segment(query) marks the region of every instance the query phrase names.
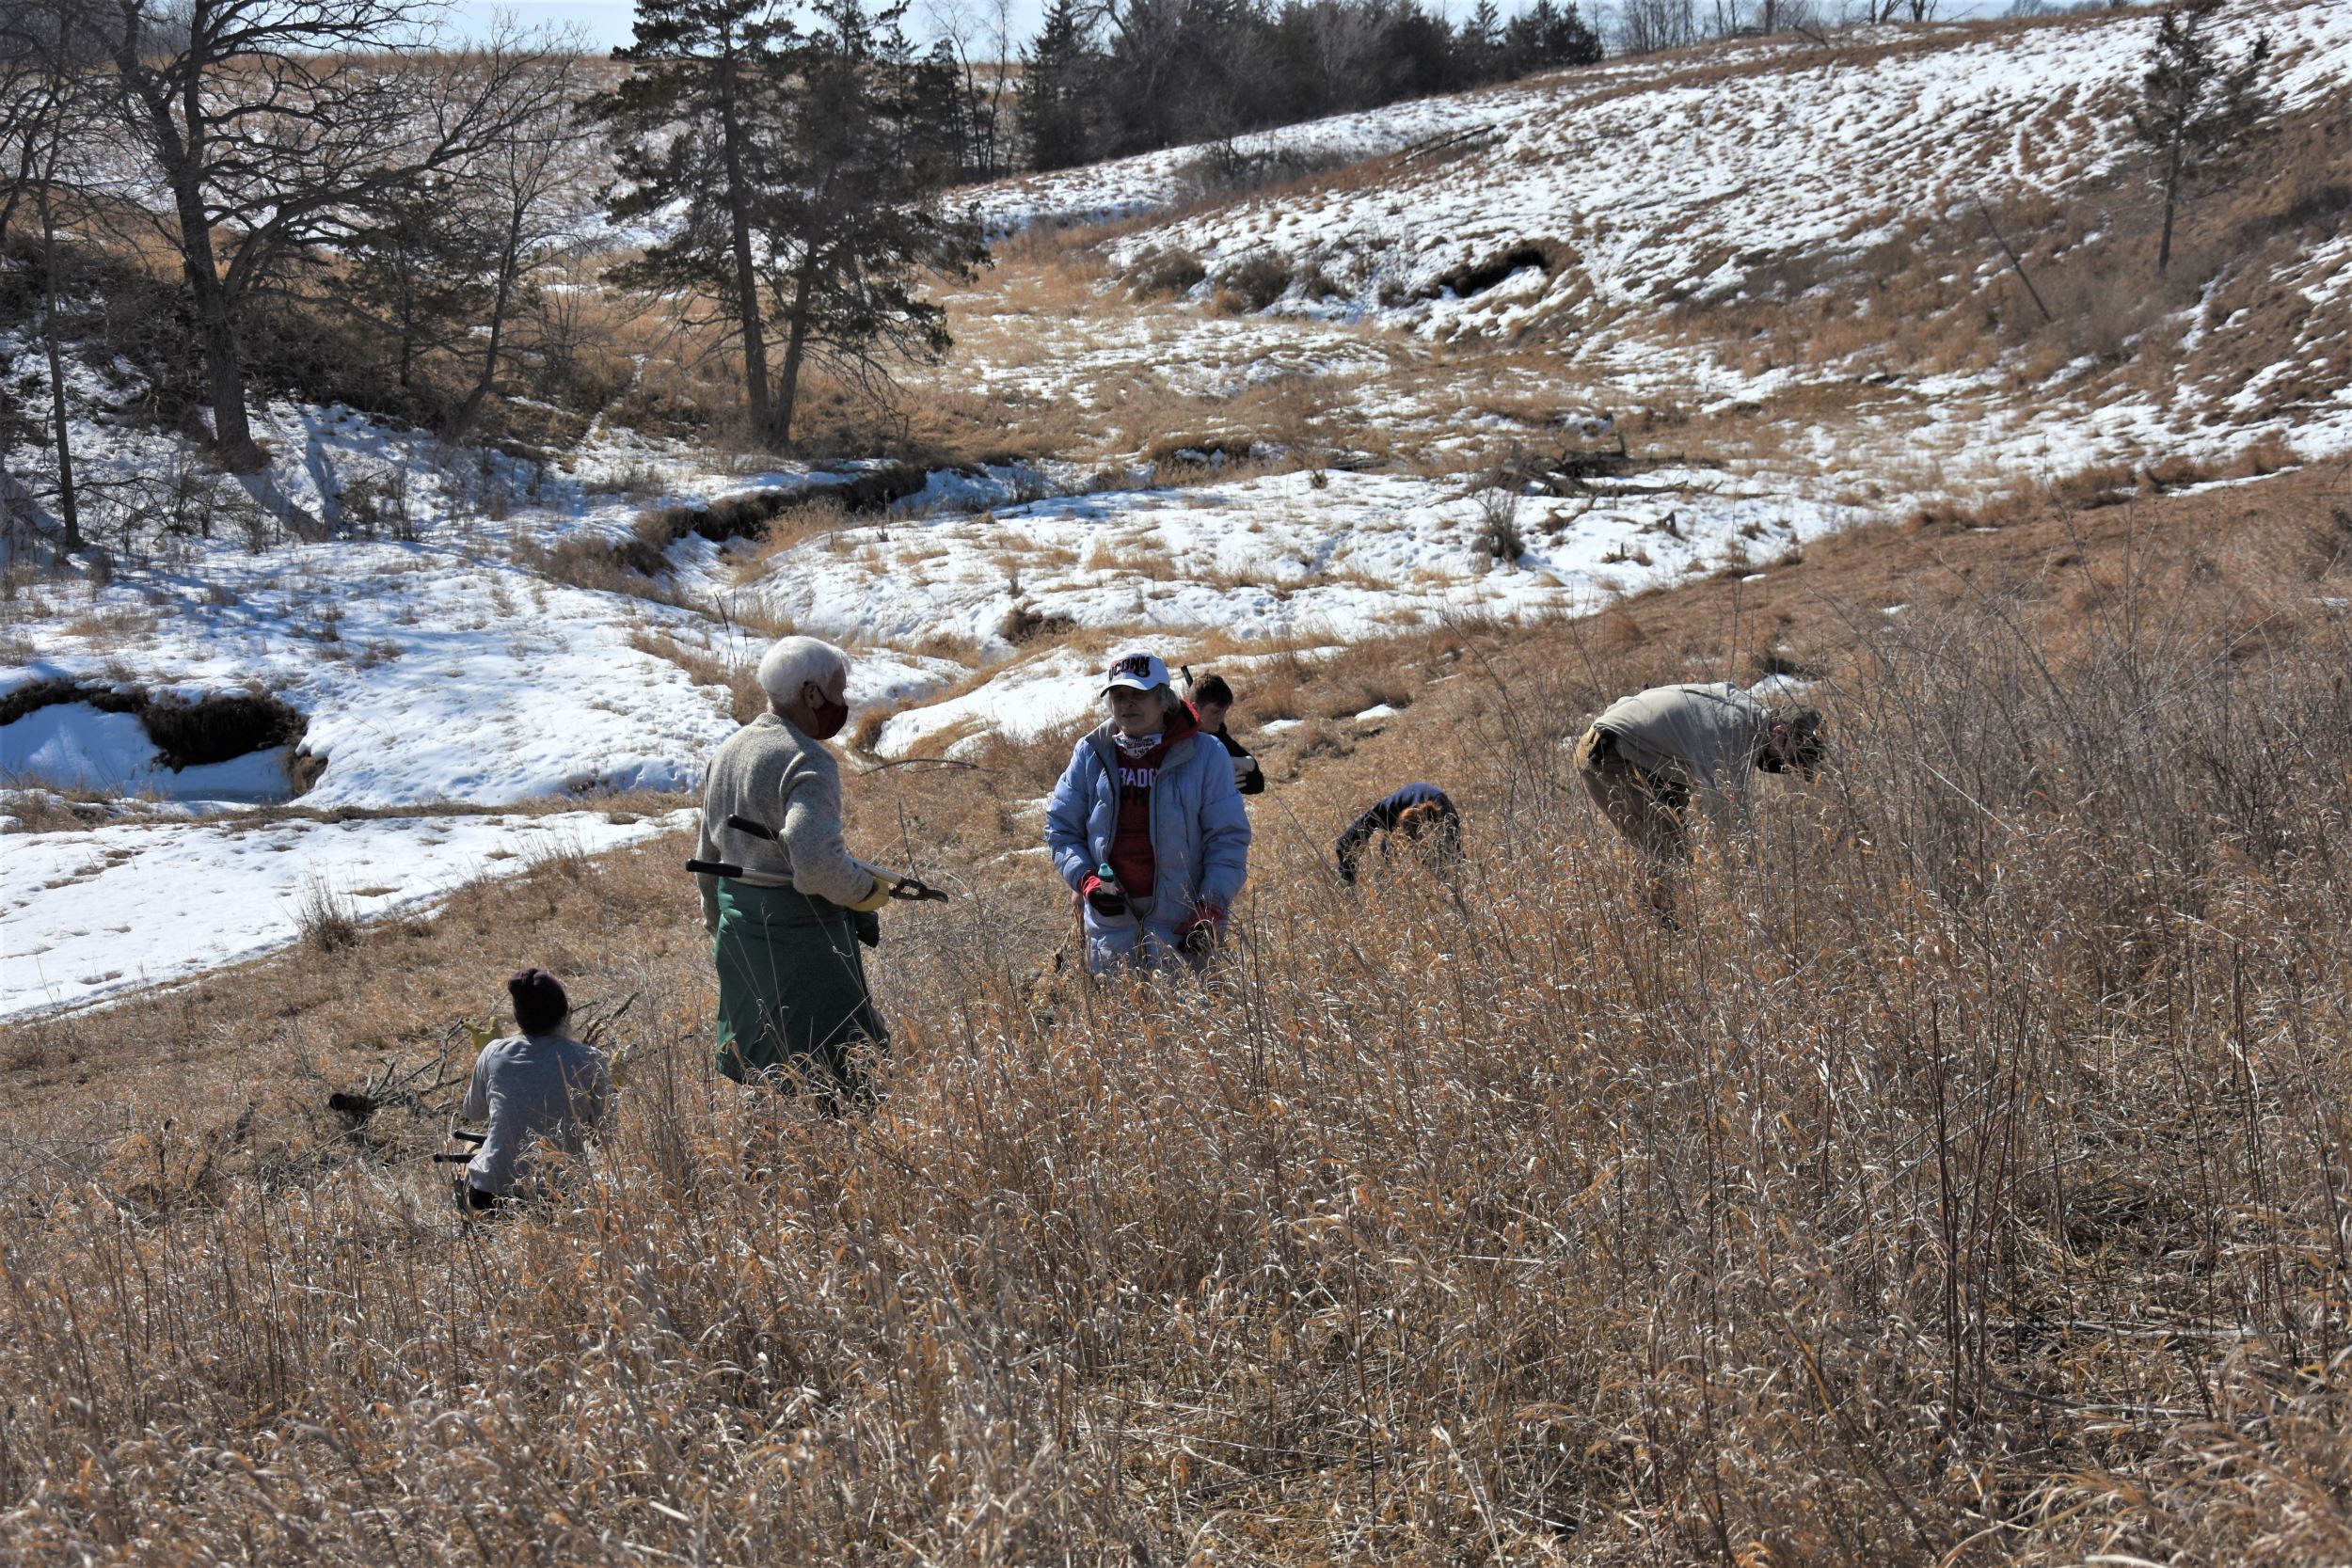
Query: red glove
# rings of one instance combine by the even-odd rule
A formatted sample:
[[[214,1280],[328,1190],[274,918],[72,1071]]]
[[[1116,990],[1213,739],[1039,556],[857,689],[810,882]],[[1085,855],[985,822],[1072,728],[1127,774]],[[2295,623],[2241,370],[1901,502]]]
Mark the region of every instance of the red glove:
[[[1185,953],[1197,956],[1206,956],[1215,950],[1220,939],[1226,912],[1222,908],[1206,903],[1196,906],[1193,920],[1179,932],[1179,947]]]
[[[1098,913],[1106,917],[1126,913],[1128,907],[1124,894],[1115,882],[1107,882],[1096,873],[1089,873],[1081,882],[1078,893]]]

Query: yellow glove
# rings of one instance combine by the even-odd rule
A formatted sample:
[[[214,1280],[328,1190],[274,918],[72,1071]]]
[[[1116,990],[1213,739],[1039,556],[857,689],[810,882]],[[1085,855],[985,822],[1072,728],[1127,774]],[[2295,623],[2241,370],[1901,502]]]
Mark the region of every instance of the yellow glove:
[[[877,876],[869,895],[861,899],[852,902],[846,906],[856,912],[868,912],[878,911],[889,898],[892,885]]]

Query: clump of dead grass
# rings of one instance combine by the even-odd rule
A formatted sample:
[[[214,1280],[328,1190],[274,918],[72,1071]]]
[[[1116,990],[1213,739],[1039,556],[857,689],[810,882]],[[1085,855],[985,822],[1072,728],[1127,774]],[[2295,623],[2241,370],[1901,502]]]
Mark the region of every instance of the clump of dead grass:
[[[629,634],[628,645],[683,669],[696,685],[723,688],[728,694],[729,710],[738,723],[748,723],[769,708],[767,696],[757,680],[757,657],[763,647],[748,644],[732,649],[706,644],[696,645],[661,632],[640,629]]]

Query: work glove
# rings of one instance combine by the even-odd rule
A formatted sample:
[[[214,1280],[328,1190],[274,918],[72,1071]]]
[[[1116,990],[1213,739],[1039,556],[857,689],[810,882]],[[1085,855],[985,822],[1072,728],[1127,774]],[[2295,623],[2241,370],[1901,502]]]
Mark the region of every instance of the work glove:
[[[1127,898],[1115,881],[1107,881],[1097,874],[1089,872],[1080,884],[1079,893],[1099,916],[1116,916],[1127,913],[1129,907]]]
[[[881,925],[878,914],[872,911],[859,911],[854,913],[852,922],[857,941],[869,949],[878,949],[881,942]]]
[[[1212,904],[1197,905],[1193,919],[1179,931],[1178,947],[1186,954],[1197,957],[1204,957],[1214,952],[1218,943],[1226,913],[1224,910]]]
[[[870,892],[864,897],[849,904],[850,910],[863,913],[878,911],[889,898],[891,884],[876,876]]]
[[[1249,780],[1260,772],[1259,765],[1254,755],[1243,755],[1232,758],[1236,786],[1246,786]]]

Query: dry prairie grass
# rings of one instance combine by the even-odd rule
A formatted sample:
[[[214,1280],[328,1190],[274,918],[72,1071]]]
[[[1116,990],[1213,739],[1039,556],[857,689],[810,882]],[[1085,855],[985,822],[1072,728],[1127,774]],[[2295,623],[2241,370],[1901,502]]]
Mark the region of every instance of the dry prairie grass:
[[[950,768],[876,774],[852,797],[854,836],[957,879],[958,904],[891,920],[877,972],[898,1037],[881,1109],[851,1126],[710,1079],[707,960],[674,843],[470,891],[436,920],[367,932],[354,947],[5,1036],[11,1202],[0,1227],[0,1363],[13,1390],[0,1445],[0,1545],[21,1561],[557,1560],[1977,1563],[2144,1560],[2337,1563],[2352,1549],[2344,1370],[2352,1338],[2344,975],[2352,974],[2352,734],[2345,620],[2312,607],[2351,570],[2311,481],[2226,533],[2211,495],[1977,536],[1866,540],[1915,573],[1911,610],[1884,618],[1852,555],[1823,545],[1786,578],[1822,586],[1724,639],[1725,585],[1645,598],[1595,622],[1389,653],[1421,695],[1381,736],[1342,741],[1259,805],[1246,947],[1214,986],[1063,993],[1041,1014],[1028,978],[1068,919],[1022,842],[1006,781]],[[1564,775],[1556,742],[1619,689],[1688,673],[1691,652],[1787,641],[1821,671],[1839,766],[1811,790],[1776,785],[1743,852],[1706,856],[1669,934],[1625,890],[1634,871]],[[378,1063],[446,1068],[451,1020],[483,1016],[505,968],[553,966],[585,1006],[638,998],[605,1038],[634,1053],[619,1119],[572,1198],[496,1227],[459,1227],[421,1164],[433,1119],[397,1104],[348,1133],[314,1107]],[[1406,874],[1347,897],[1325,872],[1322,843],[1374,793],[1416,775],[1454,790],[1471,824],[1461,899]]]

